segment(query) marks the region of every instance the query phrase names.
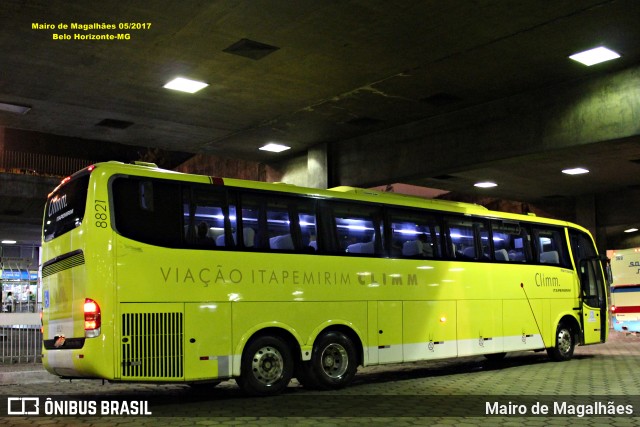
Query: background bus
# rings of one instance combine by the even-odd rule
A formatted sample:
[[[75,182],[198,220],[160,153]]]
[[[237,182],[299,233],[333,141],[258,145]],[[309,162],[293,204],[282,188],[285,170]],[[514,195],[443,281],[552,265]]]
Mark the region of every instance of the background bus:
[[[611,307],[612,323],[614,330],[621,332],[636,333],[640,332],[640,248],[633,248],[631,249],[619,250],[611,251],[611,268],[613,279],[611,290]]]
[[[61,377],[102,378],[117,381],[215,383],[233,377],[248,394],[272,394],[283,390],[294,376],[308,388],[342,388],[352,380],[358,366],[477,355],[498,358],[510,351],[546,349],[554,360],[568,360],[576,345],[605,342],[608,333],[604,273],[592,239],[584,228],[565,222],[490,211],[477,205],[416,198],[344,187],[328,190],[175,173],[147,166],[111,162],[94,165],[63,181],[48,197],[43,227],[43,292],[44,366]]]

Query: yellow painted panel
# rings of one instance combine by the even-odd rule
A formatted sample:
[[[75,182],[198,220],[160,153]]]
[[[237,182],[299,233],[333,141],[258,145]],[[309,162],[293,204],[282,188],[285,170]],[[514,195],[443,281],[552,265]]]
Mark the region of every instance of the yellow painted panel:
[[[502,305],[502,300],[462,300],[457,302],[457,327],[458,347],[460,356],[477,354],[503,352],[502,341],[503,334]]]
[[[448,341],[456,339],[456,301],[404,301],[404,342],[408,344],[417,343]]]
[[[185,303],[185,380],[193,380],[231,377],[231,303],[212,303]]]
[[[434,358],[451,357],[456,355],[456,301],[404,301],[404,322],[403,327],[404,349],[404,360],[407,361]]]
[[[402,301],[380,301],[378,304],[378,355],[380,363],[388,363],[401,362],[403,359],[402,345],[403,341],[403,305]]]

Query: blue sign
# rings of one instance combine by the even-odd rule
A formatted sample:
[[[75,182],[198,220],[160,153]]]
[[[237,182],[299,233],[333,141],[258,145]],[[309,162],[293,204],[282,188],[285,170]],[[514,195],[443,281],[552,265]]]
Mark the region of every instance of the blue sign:
[[[0,275],[0,279],[5,280],[12,280],[37,281],[38,277],[38,272],[30,272],[26,270],[2,270]]]

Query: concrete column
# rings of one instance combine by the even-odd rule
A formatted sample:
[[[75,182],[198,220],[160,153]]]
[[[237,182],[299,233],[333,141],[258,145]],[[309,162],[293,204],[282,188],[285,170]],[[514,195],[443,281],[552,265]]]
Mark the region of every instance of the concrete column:
[[[600,254],[606,254],[606,249],[612,249],[607,247],[606,229],[598,225],[598,214],[597,203],[598,203],[596,195],[584,195],[578,197],[575,204],[576,214],[576,223],[588,229],[594,238],[595,239],[597,248]]]
[[[590,231],[595,238],[596,234],[597,223],[596,216],[596,202],[595,195],[584,195],[576,198],[575,208],[576,212],[575,218],[577,224],[582,226]]]
[[[327,143],[321,143],[309,149],[307,155],[307,162],[308,186],[315,188],[324,189],[328,188],[329,177],[328,170],[328,160]]]

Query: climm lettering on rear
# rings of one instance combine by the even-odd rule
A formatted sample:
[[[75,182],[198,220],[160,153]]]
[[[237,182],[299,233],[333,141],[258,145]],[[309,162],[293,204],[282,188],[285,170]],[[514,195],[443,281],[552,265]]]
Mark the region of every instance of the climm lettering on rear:
[[[61,196],[55,196],[55,197],[51,199],[48,209],[48,216],[50,217],[67,207],[67,195],[65,194],[60,197]]]

